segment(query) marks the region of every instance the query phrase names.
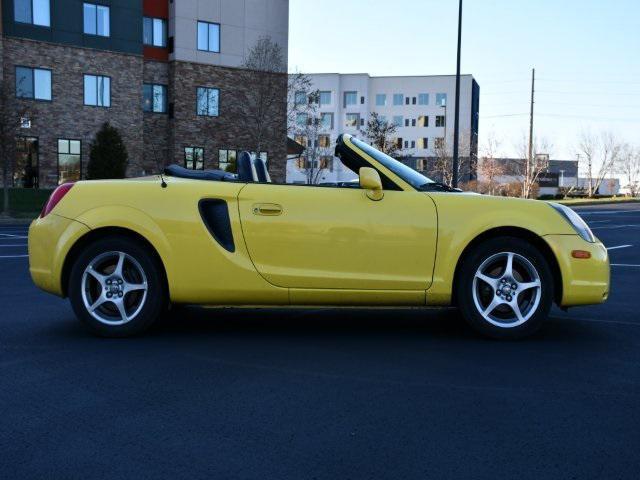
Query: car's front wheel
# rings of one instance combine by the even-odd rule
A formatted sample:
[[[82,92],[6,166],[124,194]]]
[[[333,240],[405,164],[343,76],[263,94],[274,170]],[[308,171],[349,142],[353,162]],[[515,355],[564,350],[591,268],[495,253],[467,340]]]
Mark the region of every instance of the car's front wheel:
[[[162,313],[167,303],[167,297],[163,273],[158,261],[145,245],[133,239],[117,236],[109,236],[91,243],[79,256],[74,263],[71,271],[68,289],[69,297],[74,311],[80,320],[93,332],[101,336],[122,337],[140,333],[148,328]]]
[[[479,245],[464,259],[458,278],[457,292],[458,304],[463,316],[469,324],[482,334],[495,338],[521,338],[536,332],[548,315],[553,301],[553,277],[547,261],[535,246],[519,238],[511,237],[502,237],[489,240]]]

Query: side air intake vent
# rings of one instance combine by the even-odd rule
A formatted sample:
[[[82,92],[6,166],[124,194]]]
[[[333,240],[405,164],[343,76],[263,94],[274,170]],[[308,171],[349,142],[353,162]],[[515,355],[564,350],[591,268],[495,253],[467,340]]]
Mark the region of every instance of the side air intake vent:
[[[223,200],[219,199],[204,199],[199,202],[199,211],[204,223],[212,236],[223,248],[230,252],[235,252],[235,246],[232,233],[227,203]]]

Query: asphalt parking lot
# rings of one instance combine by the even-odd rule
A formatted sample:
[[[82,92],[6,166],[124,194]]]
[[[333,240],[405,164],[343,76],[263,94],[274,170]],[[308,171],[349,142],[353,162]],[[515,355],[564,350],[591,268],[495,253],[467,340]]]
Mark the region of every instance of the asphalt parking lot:
[[[144,337],[124,340],[97,339],[86,333],[75,319],[68,302],[40,292],[30,282],[26,252],[26,227],[0,225],[0,476],[4,478],[210,478],[221,479],[544,478],[637,478],[640,468],[640,292],[640,204],[576,208],[609,249],[612,266],[612,293],[607,304],[555,312],[537,336],[517,343],[482,340],[469,331],[453,310],[299,310],[187,309],[162,322]]]

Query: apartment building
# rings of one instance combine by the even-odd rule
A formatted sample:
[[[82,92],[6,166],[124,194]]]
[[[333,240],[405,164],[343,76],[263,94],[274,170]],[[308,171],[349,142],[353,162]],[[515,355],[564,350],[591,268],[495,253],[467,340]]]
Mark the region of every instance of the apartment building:
[[[242,81],[242,65],[248,52],[260,38],[269,37],[281,46],[286,60],[288,41],[288,0],[1,0],[0,61],[0,89],[4,99],[2,118],[10,137],[8,151],[14,160],[13,183],[15,187],[51,187],[66,181],[83,178],[89,156],[90,143],[102,123],[108,122],[120,130],[129,154],[128,176],[156,173],[167,163],[177,163],[190,168],[223,168],[233,172],[237,151],[256,148],[242,111],[248,93]],[[259,154],[268,161],[272,177],[284,180],[286,156],[286,121],[283,107],[283,116],[271,119]],[[286,77],[283,73],[281,87],[283,106],[286,101]]]
[[[312,90],[319,90],[317,114],[321,125],[319,143],[333,148],[338,134],[347,133],[364,138],[363,132],[372,113],[376,112],[380,118],[397,126],[396,139],[399,152],[398,158],[412,167],[432,175],[438,172],[431,172],[435,157],[451,150],[454,126],[455,90],[455,75],[373,77],[367,74],[345,74],[325,73],[308,75],[312,82]],[[474,178],[477,155],[478,118],[480,87],[471,75],[462,75],[461,80],[460,107],[460,154],[470,165],[465,179]],[[354,174],[343,171],[338,161],[326,155],[321,164],[328,167],[317,177],[319,182],[349,181]],[[304,159],[290,161],[287,167],[287,179],[291,182],[305,182]],[[303,128],[299,128],[297,136],[298,143],[307,144],[319,140],[304,138]],[[297,125],[303,126],[309,120],[302,114],[289,128],[295,132]],[[303,93],[292,97],[295,102],[307,101]]]

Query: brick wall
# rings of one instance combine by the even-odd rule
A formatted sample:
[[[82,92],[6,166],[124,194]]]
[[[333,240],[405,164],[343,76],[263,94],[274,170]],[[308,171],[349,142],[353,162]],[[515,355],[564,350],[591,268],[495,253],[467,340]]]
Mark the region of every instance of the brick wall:
[[[107,121],[120,130],[129,154],[129,175],[139,175],[143,169],[142,163],[143,143],[140,127],[143,122],[141,81],[143,70],[143,61],[141,56],[116,53],[46,43],[8,37],[4,37],[3,67],[5,87],[7,91],[7,115],[9,123],[15,126],[15,134],[39,138],[39,183],[41,187],[53,186],[57,181],[57,138],[82,139],[82,168],[85,173],[89,154],[90,143],[100,126]],[[52,69],[52,102],[15,98],[15,65]],[[111,76],[111,107],[105,108],[84,105],[84,73]],[[27,111],[32,121],[30,129],[19,129],[19,115],[20,111]]]
[[[205,147],[205,168],[218,168],[218,153],[219,149],[252,150],[256,148],[246,113],[247,86],[243,84],[243,72],[238,69],[185,62],[171,62],[170,67],[170,101],[174,102],[174,117],[171,132],[173,148],[172,160],[180,165],[184,162],[184,146],[194,146]],[[281,89],[282,103],[282,110],[271,119],[261,150],[268,152],[270,173],[274,181],[284,182],[286,167],[286,76],[282,75]],[[220,89],[219,110],[219,117],[197,116],[196,111],[196,95],[197,87],[211,87]]]

